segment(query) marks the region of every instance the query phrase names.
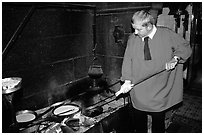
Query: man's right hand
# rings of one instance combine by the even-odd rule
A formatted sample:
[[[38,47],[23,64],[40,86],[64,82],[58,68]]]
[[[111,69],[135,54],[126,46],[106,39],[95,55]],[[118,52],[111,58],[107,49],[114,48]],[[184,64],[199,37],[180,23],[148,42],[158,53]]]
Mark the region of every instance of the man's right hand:
[[[131,81],[127,80],[125,82],[121,87],[119,91],[115,93],[116,96],[120,95],[120,94],[129,92],[133,87],[134,84],[131,84]]]

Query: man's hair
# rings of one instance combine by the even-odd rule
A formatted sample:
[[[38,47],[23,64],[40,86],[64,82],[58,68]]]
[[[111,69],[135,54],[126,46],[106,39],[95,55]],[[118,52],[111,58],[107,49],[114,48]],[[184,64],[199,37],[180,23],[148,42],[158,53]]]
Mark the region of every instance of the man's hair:
[[[134,21],[139,21],[143,22],[143,25],[141,26],[145,27],[149,25],[149,24],[153,24],[154,20],[153,16],[148,12],[144,10],[139,11],[135,12],[131,20],[131,23],[134,23]]]

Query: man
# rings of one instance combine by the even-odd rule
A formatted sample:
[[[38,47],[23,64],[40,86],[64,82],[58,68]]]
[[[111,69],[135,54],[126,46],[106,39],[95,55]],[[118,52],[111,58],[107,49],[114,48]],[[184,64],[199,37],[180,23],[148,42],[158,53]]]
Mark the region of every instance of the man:
[[[126,93],[130,91],[130,95],[133,108],[133,118],[134,124],[137,132],[147,132],[147,114],[150,114],[152,117],[152,132],[165,132],[165,110],[181,102],[183,95],[183,65],[178,63],[183,63],[190,57],[191,53],[191,49],[189,43],[185,40],[179,35],[169,29],[156,27],[153,23],[154,21],[153,17],[147,12],[142,10],[135,13],[132,18],[132,27],[134,28],[135,32],[131,34],[128,40],[123,62],[122,67],[122,76],[121,78],[124,82],[120,90],[116,93],[116,97],[117,96],[122,93]],[[166,71],[160,73],[138,84],[133,87],[138,81],[145,77],[160,71],[163,69],[166,69]]]

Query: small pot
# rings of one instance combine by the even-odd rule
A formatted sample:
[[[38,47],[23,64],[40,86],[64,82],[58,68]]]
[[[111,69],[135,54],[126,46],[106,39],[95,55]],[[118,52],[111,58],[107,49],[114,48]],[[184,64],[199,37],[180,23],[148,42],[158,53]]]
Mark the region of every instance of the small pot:
[[[2,94],[9,94],[19,90],[20,88],[21,90],[22,78],[18,77],[9,77],[11,78],[6,78],[2,79]]]

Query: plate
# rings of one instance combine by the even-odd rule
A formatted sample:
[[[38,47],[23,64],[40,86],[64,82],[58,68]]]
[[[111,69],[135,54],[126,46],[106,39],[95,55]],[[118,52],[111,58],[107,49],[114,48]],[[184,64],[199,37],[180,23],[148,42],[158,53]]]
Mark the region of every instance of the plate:
[[[19,123],[25,123],[30,122],[36,119],[37,113],[33,111],[29,110],[22,110],[24,111],[20,111],[16,113],[16,121]]]
[[[67,104],[60,106],[56,108],[53,110],[53,114],[59,116],[66,116],[70,115],[75,114],[80,111],[80,107],[74,104]]]

